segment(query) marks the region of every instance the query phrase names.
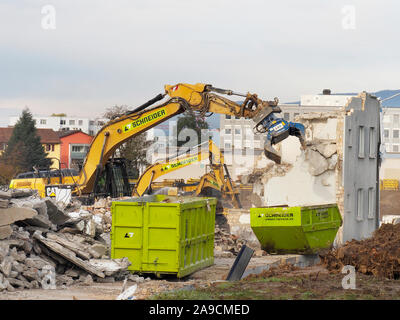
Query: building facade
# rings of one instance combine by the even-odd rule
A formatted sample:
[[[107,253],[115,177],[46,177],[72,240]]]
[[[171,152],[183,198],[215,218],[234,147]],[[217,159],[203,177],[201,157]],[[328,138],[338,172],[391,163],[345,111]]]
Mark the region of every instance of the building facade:
[[[60,143],[61,143],[60,139],[55,131],[51,129],[37,129],[37,133],[40,138],[42,144],[46,153],[47,153],[47,157],[52,159],[52,164],[50,168],[55,169],[59,168],[60,156]],[[0,128],[0,154],[3,153],[12,134],[13,129],[11,126],[6,128]]]
[[[400,154],[400,108],[383,108],[382,114],[383,130],[383,142],[385,146],[385,152],[390,153]]]
[[[36,128],[43,129],[51,129],[55,131],[67,131],[80,130],[92,136],[94,136],[108,121],[108,119],[98,118],[91,119],[82,117],[53,116],[44,116],[34,115],[33,118],[35,122]],[[19,117],[10,117],[9,122],[9,126],[14,126],[19,119]]]
[[[93,137],[79,130],[73,131],[59,131],[58,135],[60,139],[61,151],[60,149],[61,168],[71,168],[79,170],[83,163],[92,141]]]

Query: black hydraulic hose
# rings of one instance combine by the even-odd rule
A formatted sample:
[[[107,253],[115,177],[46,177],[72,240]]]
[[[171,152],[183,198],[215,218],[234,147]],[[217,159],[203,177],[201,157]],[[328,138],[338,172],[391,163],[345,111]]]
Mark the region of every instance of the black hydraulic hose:
[[[156,97],[148,101],[142,105],[131,111],[129,111],[125,114],[127,115],[138,112],[144,110],[144,109],[158,101],[162,100],[164,98],[165,94],[158,94]]]

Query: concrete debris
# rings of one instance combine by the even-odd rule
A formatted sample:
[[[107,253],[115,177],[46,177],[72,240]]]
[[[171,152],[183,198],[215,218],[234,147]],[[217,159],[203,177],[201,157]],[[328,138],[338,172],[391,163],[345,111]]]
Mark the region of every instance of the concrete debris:
[[[306,152],[306,161],[307,159],[309,165],[308,170],[309,173],[313,176],[317,176],[323,173],[327,170],[329,166],[328,162],[323,155],[322,156],[319,152],[308,149]]]
[[[130,274],[127,268],[132,264],[127,258],[113,260],[109,259],[111,243],[109,233],[104,233],[104,229],[111,230],[111,214],[110,210],[111,198],[96,202],[95,207],[81,207],[80,202],[73,201],[68,205],[57,203],[52,199],[40,199],[36,192],[26,189],[16,190],[0,191],[0,291],[4,290],[11,291],[25,289],[39,288],[49,282],[60,287],[66,287],[74,284],[89,285],[96,281],[106,283],[111,283]]]
[[[50,221],[55,224],[60,225],[62,225],[69,220],[69,216],[67,215],[61,210],[59,208],[51,199],[47,199],[46,198],[45,203],[47,207],[47,213]]]
[[[11,193],[11,191],[10,190],[6,191],[4,191],[0,190],[0,199],[6,199],[8,200],[12,198]]]
[[[37,211],[33,209],[29,208],[10,207],[5,209],[0,209],[0,226],[2,226],[9,225],[17,221],[20,221],[32,218],[38,215]]]
[[[135,284],[124,291],[115,299],[118,300],[133,300],[137,298],[134,295],[137,289],[137,285]]]
[[[5,225],[7,226],[0,226],[0,240],[2,240],[8,238],[12,233],[12,229],[10,225]]]

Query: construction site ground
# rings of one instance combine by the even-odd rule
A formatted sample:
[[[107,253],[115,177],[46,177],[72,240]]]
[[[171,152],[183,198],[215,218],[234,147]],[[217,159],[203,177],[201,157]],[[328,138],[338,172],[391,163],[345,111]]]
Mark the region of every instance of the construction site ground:
[[[382,190],[380,192],[380,212],[381,218],[385,215],[400,215],[400,191]]]
[[[319,265],[304,268],[288,267],[273,268],[258,275],[251,275],[239,281],[230,282],[226,281],[209,279],[209,274],[216,278],[227,273],[226,262],[217,260],[215,265],[194,274],[190,277],[181,280],[171,279],[155,279],[139,284],[135,295],[135,299],[167,299],[178,300],[187,299],[191,300],[238,299],[293,299],[298,300],[321,299],[347,300],[362,299],[400,299],[400,280],[390,280],[357,273],[356,278],[356,289],[343,289],[342,284],[343,274],[337,273],[329,273],[327,269]],[[0,294],[0,300],[115,300],[123,288],[123,281],[112,283],[94,283],[89,286],[78,285],[53,290],[33,289],[4,293]],[[261,263],[264,258],[254,258],[253,264]],[[128,281],[126,288],[136,283]]]
[[[137,285],[137,289],[134,295],[135,299],[170,299],[177,300],[188,299],[192,300],[227,299],[346,299],[400,299],[400,280],[392,280],[356,273],[356,290],[344,289],[341,284],[345,274],[329,272],[326,268],[319,264],[301,268],[290,264],[281,265],[282,262],[299,257],[295,255],[275,256],[255,257],[251,259],[247,270],[257,270],[256,274],[251,274],[239,281],[227,282],[225,279],[235,258],[216,258],[214,265],[199,271],[183,279],[168,278],[160,279],[153,278]],[[66,287],[59,287],[53,290],[36,289],[24,290],[17,290],[13,292],[4,292],[0,294],[0,300],[115,300],[124,288],[128,288],[136,283],[128,280],[124,286],[123,280],[112,283],[93,283],[89,285],[74,285]],[[260,271],[259,267],[270,266],[269,270]]]
[[[352,243],[342,250],[325,256],[326,264],[322,265],[318,256],[290,255],[275,255],[253,256],[247,268],[243,279],[239,281],[229,282],[225,280],[236,257],[215,257],[214,265],[198,271],[183,279],[177,279],[172,276],[159,279],[151,277],[140,283],[132,281],[118,281],[111,283],[104,283],[94,282],[86,285],[82,283],[68,286],[58,286],[55,290],[35,289],[17,289],[12,292],[4,291],[0,293],[0,300],[115,300],[125,289],[137,284],[137,289],[134,295],[134,299],[278,299],[400,299],[400,282],[397,258],[399,240],[398,233],[400,225],[394,227],[386,228],[384,234],[372,241],[360,243]],[[384,260],[390,262],[386,269],[390,271],[392,276],[388,278],[374,273],[374,264],[361,258],[371,256],[378,262],[380,261],[374,251],[382,241],[382,247],[389,250],[386,254]],[[400,205],[395,205],[399,200],[400,191],[381,191],[381,209],[384,214],[400,214]],[[356,289],[343,289],[342,280],[346,275],[340,272],[341,266],[348,263],[347,259],[354,262],[362,272],[356,272]],[[356,245],[358,254],[352,254]],[[361,257],[360,262],[353,256]],[[374,244],[371,248],[369,243]]]

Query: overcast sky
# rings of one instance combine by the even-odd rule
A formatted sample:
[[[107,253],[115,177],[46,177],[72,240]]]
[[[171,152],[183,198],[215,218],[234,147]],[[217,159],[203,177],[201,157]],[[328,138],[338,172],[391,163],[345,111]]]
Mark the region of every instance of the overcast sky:
[[[163,84],[204,82],[241,92],[253,92],[268,100],[278,97],[282,102],[297,100],[301,94],[318,93],[325,88],[331,88],[333,92],[374,91],[399,88],[400,44],[398,37],[400,26],[400,2],[394,1],[350,0],[346,1],[310,0],[297,1],[170,0],[103,0],[67,1],[1,0],[0,8],[0,109],[19,109],[28,106],[33,113],[45,115],[55,112],[65,112],[69,115],[92,116],[101,114],[107,106],[124,104],[134,107],[163,92]],[[43,29],[53,25],[49,11],[42,11],[44,5],[52,5],[55,10],[55,29]]]

